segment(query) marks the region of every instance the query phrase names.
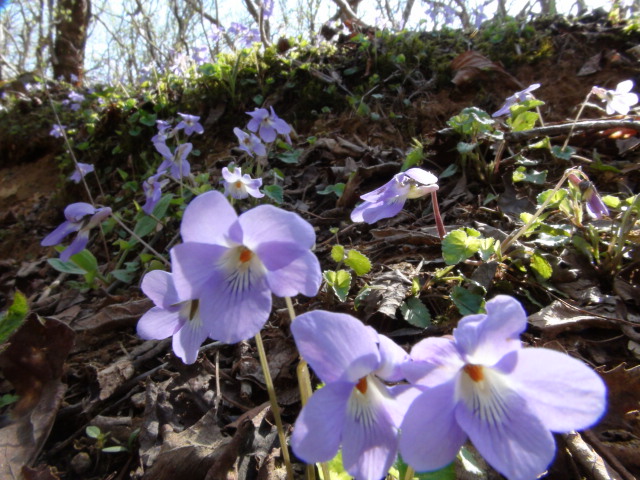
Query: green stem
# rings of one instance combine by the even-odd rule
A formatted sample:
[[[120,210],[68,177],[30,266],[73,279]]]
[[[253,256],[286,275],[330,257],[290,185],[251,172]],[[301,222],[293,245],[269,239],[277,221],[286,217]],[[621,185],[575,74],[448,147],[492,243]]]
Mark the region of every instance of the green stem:
[[[573,122],[573,123],[565,141],[563,145],[562,150],[564,150],[568,145],[571,136],[575,126],[581,115],[591,95],[591,91],[590,91],[581,105],[577,115]]]
[[[126,226],[118,216],[116,213],[113,213],[112,216],[121,227],[134,238],[138,241],[150,251],[157,257],[166,265],[170,267],[171,266],[170,262],[146,242],[138,235],[133,231]]]
[[[255,340],[258,351],[260,361],[263,372],[271,406],[271,409],[276,423],[282,454],[285,464],[288,480],[293,480],[293,471],[287,445],[281,417],[274,386],[270,372],[265,351],[260,332],[255,336]]]
[[[517,241],[533,224],[543,212],[545,209],[562,186],[570,174],[575,170],[569,168],[564,174],[547,197],[543,203],[528,221],[518,230],[513,234],[508,236],[502,243],[500,247],[500,256],[502,257],[505,253],[510,245]]]

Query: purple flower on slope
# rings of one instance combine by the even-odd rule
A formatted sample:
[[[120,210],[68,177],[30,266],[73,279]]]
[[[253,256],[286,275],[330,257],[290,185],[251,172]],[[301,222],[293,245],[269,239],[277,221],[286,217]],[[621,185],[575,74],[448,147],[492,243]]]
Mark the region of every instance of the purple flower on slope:
[[[518,336],[526,329],[527,317],[520,303],[508,296],[498,296],[486,303],[487,314],[470,315],[463,318],[453,332],[453,338],[427,338],[414,346],[411,353],[412,362],[405,364],[403,369],[407,379],[424,392],[414,400],[401,425],[400,452],[404,460],[417,471],[438,470],[453,461],[458,451],[468,437],[486,461],[510,480],[531,480],[542,474],[554,458],[556,446],[551,432],[564,432],[591,427],[605,412],[606,388],[600,377],[583,363],[557,351],[541,348],[523,348]]]
[[[185,135],[190,136],[193,132],[200,134],[204,132],[203,126],[199,122],[200,117],[192,115],[187,114],[177,113],[182,117],[182,121],[179,122],[175,129],[176,130],[184,129]]]
[[[418,198],[434,191],[438,190],[437,177],[427,171],[417,168],[412,168],[404,172],[397,174],[389,182],[375,190],[359,197],[366,201],[354,209],[351,215],[352,221],[359,222],[374,223],[381,219],[392,217],[399,213],[408,198]]]
[[[80,183],[82,179],[89,173],[94,171],[94,166],[91,164],[89,164],[78,162],[77,167],[73,173],[67,178],[75,183]]]
[[[175,286],[180,298],[199,299],[200,313],[210,337],[230,344],[250,338],[258,333],[269,317],[272,303],[272,293],[278,296],[293,296],[299,293],[313,297],[318,291],[322,277],[318,260],[311,250],[315,242],[315,234],[311,225],[296,214],[270,205],[260,205],[238,216],[222,193],[212,190],[195,198],[185,210],[180,231],[185,243],[172,248],[171,253]]]
[[[172,137],[175,133],[175,130],[170,129],[171,125],[169,122],[162,120],[157,120],[156,123],[158,130],[157,134],[151,138],[152,143],[165,143],[167,139]]]
[[[404,378],[399,367],[407,360],[407,354],[391,340],[349,315],[322,311],[313,311],[299,316],[291,325],[291,330],[301,356],[308,362],[325,386],[315,392],[302,410],[296,422],[291,440],[293,450],[297,456],[309,463],[330,461],[341,446],[344,469],[358,480],[378,480],[384,477],[396,458],[398,447],[398,428],[407,409],[417,393],[416,389],[406,386],[387,387],[384,381],[397,382]]]
[[[232,171],[225,167],[222,170],[223,179],[221,180],[224,186],[225,190],[224,194],[232,197],[236,199],[245,199],[250,195],[256,198],[260,198],[264,197],[264,193],[260,192],[259,189],[262,184],[262,178],[253,179],[247,174],[242,175],[241,168],[236,166]]]
[[[267,143],[272,142],[276,139],[277,134],[283,134],[290,144],[289,136],[291,129],[290,125],[276,115],[272,107],[270,107],[270,112],[263,108],[257,108],[252,112],[245,112],[252,117],[247,126],[248,130],[252,132],[257,132],[262,140]]]
[[[199,300],[184,300],[179,297],[176,291],[172,274],[161,270],[153,270],[144,276],[141,287],[143,292],[154,302],[154,306],[141,317],[137,326],[137,332],[140,337],[147,340],[154,339],[160,340],[172,336],[172,347],[175,354],[186,364],[191,364],[196,361],[199,348],[208,336],[206,329],[199,312]]]
[[[89,231],[94,227],[98,225],[110,215],[112,211],[109,207],[95,209],[92,205],[83,202],[79,202],[66,206],[64,213],[66,220],[40,242],[42,246],[54,246],[60,244],[64,238],[74,232],[78,232],[78,234],[68,247],[60,253],[60,259],[65,262],[73,255],[78,253],[86,247],[89,239]]]
[[[506,99],[504,104],[499,110],[492,114],[492,117],[497,117],[510,114],[510,108],[517,103],[526,101],[526,100],[534,98],[531,92],[539,88],[541,84],[533,84],[523,90],[517,92],[511,96]]]
[[[582,194],[582,200],[586,202],[585,207],[589,216],[593,219],[601,219],[602,217],[609,216],[610,213],[607,207],[598,193],[593,183],[587,179],[581,179],[572,172],[568,177],[569,181],[578,187]]]
[[[156,174],[146,179],[143,183],[143,190],[145,194],[146,201],[144,206],[142,208],[143,212],[148,215],[152,214],[155,207],[160,200],[162,193],[162,189],[169,181],[168,179],[160,180],[161,174]]]
[[[234,130],[233,130],[238,139],[240,149],[246,151],[251,157],[254,153],[260,156],[266,156],[267,153],[265,145],[261,141],[254,133],[248,134],[235,126]]]
[[[52,128],[48,134],[56,138],[62,138],[64,135],[64,130],[66,126],[59,124],[54,124]]]
[[[632,106],[638,104],[638,95],[630,91],[634,86],[633,80],[626,80],[618,84],[615,90],[608,90],[595,86],[592,89],[592,93],[598,96],[601,100],[606,102],[606,113],[610,115],[616,112],[622,115],[627,115]]]
[[[157,173],[161,173],[168,171],[171,177],[177,180],[190,175],[190,165],[186,157],[188,156],[192,149],[192,143],[185,143],[178,146],[173,154],[165,143],[156,142],[154,145],[157,151],[165,158],[158,168]]]

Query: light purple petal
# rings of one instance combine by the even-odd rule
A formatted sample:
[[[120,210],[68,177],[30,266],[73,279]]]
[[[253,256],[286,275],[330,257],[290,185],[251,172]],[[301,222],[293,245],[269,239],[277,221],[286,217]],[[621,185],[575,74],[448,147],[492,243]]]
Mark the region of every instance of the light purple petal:
[[[323,382],[346,381],[356,384],[359,379],[376,370],[379,366],[380,358],[376,335],[361,322],[350,315],[318,310],[305,313],[296,318],[291,325],[291,330],[299,352]]]
[[[217,270],[214,276],[203,286],[202,295],[200,299],[200,314],[211,338],[230,344],[249,339],[256,335],[262,328],[270,315],[272,304],[272,296],[264,281],[255,275],[248,281],[243,283],[242,287],[238,288],[236,283],[230,281],[229,277],[225,277],[221,270]]]
[[[403,365],[403,371],[406,377],[410,382],[426,386],[434,386],[449,381],[457,375],[459,371],[464,365],[463,360],[453,341],[448,338],[432,337],[423,340],[414,345],[411,351],[411,357],[412,361]]]
[[[438,180],[436,176],[429,172],[419,168],[411,168],[406,171],[405,174],[414,180],[424,185],[428,185],[437,184]]]
[[[186,364],[193,364],[197,359],[199,349],[202,344],[207,338],[207,331],[194,320],[185,322],[181,329],[173,336],[172,347],[175,354]]]
[[[378,403],[374,401],[368,405],[370,410],[366,421],[361,418],[355,418],[347,414],[345,418],[342,442],[342,457],[344,468],[348,473],[356,478],[368,479],[372,480],[383,478],[396,459],[398,446],[398,433],[397,429],[385,408],[385,403]]]
[[[278,270],[271,271],[267,271],[266,277],[269,287],[274,295],[281,297],[292,297],[300,293],[308,297],[313,297],[318,293],[322,280],[322,275],[319,262],[316,256],[311,251],[307,251],[286,266]]]
[[[421,389],[424,393],[415,399],[409,408],[400,428],[399,450],[404,460],[418,472],[431,471],[440,469],[451,463],[466,440],[466,435],[456,421],[454,411],[455,404],[454,400],[455,382],[448,382],[432,388]]]
[[[295,244],[304,249],[310,249],[315,243],[315,233],[312,226],[297,214],[269,205],[260,205],[240,215],[239,221],[243,234],[243,244],[255,251],[260,244],[271,242],[283,242]]]
[[[153,307],[142,316],[138,322],[137,327],[137,335],[146,340],[156,339],[159,340],[173,336],[181,327],[183,322],[180,321],[178,309],[169,310],[158,307]]]
[[[172,248],[170,252],[173,271],[173,279],[175,287],[179,297],[183,299],[192,299],[199,298],[205,286],[217,272],[214,267],[217,262],[228,249],[222,246],[191,242],[186,242]]]
[[[154,146],[156,149],[164,158],[173,162],[173,154],[165,143],[156,142],[155,141]]]
[[[606,387],[599,375],[582,362],[559,352],[542,348],[527,348],[517,352],[517,364],[509,379],[519,383],[517,390],[526,400],[527,404],[549,430],[556,432],[564,432],[588,428],[598,421],[606,410]]]
[[[166,309],[173,305],[179,304],[179,298],[176,291],[171,273],[160,270],[153,270],[145,275],[142,280],[141,287],[143,293],[153,301],[155,305]]]
[[[89,231],[80,231],[76,237],[66,249],[62,251],[60,255],[60,259],[65,262],[69,260],[71,256],[72,256],[82,251],[86,246],[89,240]]]
[[[353,385],[345,382],[334,382],[325,386],[313,394],[298,416],[291,439],[291,446],[296,456],[309,463],[330,461],[338,451],[341,441],[348,399],[353,389]]]
[[[87,203],[81,202],[77,202],[79,203],[74,203],[67,206],[64,211],[65,218],[70,221],[75,222],[79,221],[83,218],[88,215],[93,215],[97,210],[91,205]]]
[[[365,202],[354,209],[351,215],[352,222],[360,222],[362,221],[371,224],[385,218],[391,218],[398,214],[402,209],[406,200],[406,197],[396,198],[396,201],[384,201],[373,203]]]
[[[259,131],[259,135],[262,140],[267,143],[273,142],[275,140],[277,135],[276,130],[272,127],[263,123],[261,123]]]
[[[461,428],[466,432],[478,451],[490,465],[511,480],[531,480],[542,474],[554,458],[556,448],[553,437],[538,418],[528,408],[525,400],[514,392],[503,392],[499,401],[503,415],[501,419],[491,422],[482,419],[468,408],[462,400],[456,408],[456,418]]]
[[[211,191],[202,194],[193,199],[185,210],[181,226],[181,233],[182,237],[185,242],[197,242],[223,245],[227,245],[227,233],[231,225],[236,222],[237,216],[235,211],[223,194],[217,191]]]
[[[462,318],[454,332],[453,332],[458,348],[465,356],[468,363],[479,364],[489,366],[493,365],[509,352],[521,348],[521,343],[518,336],[526,329],[527,321],[526,313],[520,303],[512,297],[504,295],[499,295],[486,303],[486,315],[473,315]]]
[[[402,369],[402,365],[409,361],[409,356],[406,351],[389,338],[383,335],[378,335],[379,345],[379,349],[381,357],[381,362],[380,366],[375,372],[377,376],[388,382],[399,382],[405,378]]]
[[[52,246],[60,244],[66,236],[70,234],[79,230],[81,226],[77,223],[73,223],[68,221],[66,221],[61,224],[48,235],[41,241],[41,246]]]

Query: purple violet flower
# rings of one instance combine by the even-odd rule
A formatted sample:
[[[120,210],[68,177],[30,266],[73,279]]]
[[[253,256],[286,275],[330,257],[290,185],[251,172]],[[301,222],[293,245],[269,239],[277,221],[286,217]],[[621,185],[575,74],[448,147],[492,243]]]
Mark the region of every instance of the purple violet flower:
[[[175,286],[180,298],[199,299],[200,314],[210,337],[228,343],[234,343],[250,338],[259,332],[271,313],[272,296],[315,295],[320,287],[322,276],[318,260],[311,250],[315,242],[315,233],[311,225],[295,213],[285,211],[271,205],[260,205],[238,216],[224,195],[216,190],[197,196],[186,208],[181,225],[181,233],[184,243],[173,248],[171,253]]]
[[[486,313],[463,317],[453,332],[453,338],[427,338],[414,346],[411,353],[412,362],[405,364],[403,370],[408,380],[424,392],[414,400],[401,425],[400,452],[404,460],[417,471],[437,470],[452,462],[468,436],[481,455],[497,470],[511,480],[531,480],[542,474],[554,458],[556,446],[551,432],[566,432],[590,427],[602,416],[606,407],[606,389],[603,381],[593,370],[580,361],[553,350],[542,348],[522,348],[519,336],[527,327],[527,316],[519,301],[503,295],[486,302]]]
[[[210,54],[208,46],[198,46],[193,49],[192,59],[197,66],[203,65],[205,63],[210,59]]]
[[[175,128],[175,130],[185,129],[184,130],[185,135],[190,136],[193,132],[200,134],[204,132],[203,126],[199,122],[200,117],[192,115],[186,114],[178,113],[182,118],[182,122],[181,120]]]
[[[303,408],[295,424],[291,444],[295,455],[309,463],[331,461],[341,446],[344,469],[358,480],[378,480],[384,477],[396,458],[398,447],[398,428],[411,402],[419,392],[408,386],[387,387],[384,382],[398,382],[404,378],[400,366],[407,361],[407,353],[387,337],[380,335],[350,315],[323,311],[312,311],[301,315],[292,322],[291,331],[301,356],[308,362],[325,386],[315,392]]]
[[[248,134],[242,130],[237,127],[235,127],[233,131],[238,139],[239,143],[239,148],[245,151],[251,156],[253,156],[253,152],[259,156],[266,156],[267,152],[265,145],[261,141],[254,133]]]
[[[158,173],[146,179],[143,183],[143,190],[145,194],[146,201],[144,206],[142,208],[143,212],[148,215],[152,214],[155,207],[161,198],[162,192],[162,188],[169,183],[169,179],[159,180],[163,173]]]
[[[153,339],[160,340],[172,336],[172,347],[175,354],[186,364],[191,364],[196,361],[199,348],[208,336],[205,326],[200,316],[198,300],[185,300],[180,298],[176,291],[172,274],[161,270],[153,270],[144,276],[141,286],[143,292],[154,302],[154,306],[141,317],[137,326],[137,332],[140,337],[148,340]]]
[[[78,202],[69,205],[65,208],[64,213],[66,220],[40,242],[42,246],[54,246],[60,244],[64,238],[74,232],[78,232],[77,236],[66,249],[61,252],[60,257],[61,261],[68,261],[71,256],[77,254],[85,248],[89,239],[89,231],[94,227],[98,225],[112,213],[111,208],[107,207],[99,208],[95,208],[90,204],[82,202]]]
[[[54,137],[57,138],[61,138],[64,136],[64,132],[66,128],[66,126],[59,124],[54,124],[52,128],[49,133],[49,135]]]
[[[262,185],[262,178],[253,179],[247,174],[242,175],[241,168],[239,167],[234,167],[232,171],[225,167],[222,170],[223,179],[220,181],[223,183],[225,190],[224,194],[237,199],[245,199],[250,195],[256,198],[260,198],[264,197],[264,193],[260,192],[259,189]]]
[[[525,89],[517,92],[513,95],[507,98],[502,106],[499,110],[492,114],[492,117],[497,117],[510,114],[510,108],[517,103],[526,101],[526,100],[534,98],[531,92],[539,88],[541,85],[536,83],[531,85]]]
[[[76,111],[80,109],[81,105],[81,104],[85,99],[84,95],[80,94],[76,92],[72,91],[68,95],[71,111]]]
[[[569,181],[578,187],[582,194],[582,200],[586,202],[585,207],[589,216],[593,219],[600,219],[611,214],[598,193],[593,183],[587,179],[581,179],[572,172],[568,177]]]
[[[351,220],[355,222],[365,222],[371,224],[381,219],[392,217],[399,213],[408,198],[418,198],[434,191],[438,190],[437,177],[429,172],[418,168],[412,168],[404,172],[397,174],[386,184],[371,192],[361,196],[365,202],[357,206],[351,214]]]
[[[186,157],[188,156],[192,149],[192,143],[185,143],[180,145],[176,148],[174,154],[165,143],[156,142],[154,145],[157,151],[165,158],[158,168],[157,173],[162,173],[168,170],[170,176],[177,180],[190,175],[190,165]]]
[[[165,143],[167,139],[168,139],[174,136],[177,130],[177,129],[172,130],[170,123],[164,120],[157,120],[156,124],[158,131],[156,135],[151,138],[152,143]]]
[[[78,162],[76,168],[72,174],[67,178],[75,183],[80,183],[82,179],[89,173],[94,171],[94,165],[90,164]]]
[[[592,89],[592,93],[598,96],[601,100],[606,102],[606,113],[610,115],[616,112],[622,115],[627,115],[633,105],[638,104],[638,95],[630,91],[634,86],[633,80],[626,80],[618,84],[615,90],[607,90],[603,88],[595,86]]]
[[[263,108],[257,108],[252,112],[245,112],[252,117],[247,126],[248,130],[252,132],[257,132],[262,140],[267,143],[272,142],[276,139],[276,134],[282,134],[287,138],[291,131],[290,125],[276,115],[272,107],[270,107],[270,112]]]

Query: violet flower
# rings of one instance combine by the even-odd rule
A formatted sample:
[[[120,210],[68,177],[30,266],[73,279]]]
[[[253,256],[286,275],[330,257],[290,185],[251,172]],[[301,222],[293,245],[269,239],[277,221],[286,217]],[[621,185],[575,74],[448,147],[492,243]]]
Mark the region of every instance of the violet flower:
[[[68,261],[71,256],[77,254],[85,248],[89,239],[89,231],[94,227],[98,225],[112,213],[111,208],[107,207],[99,208],[95,208],[90,204],[82,202],[78,202],[69,205],[65,208],[64,213],[66,220],[40,242],[42,246],[54,246],[60,244],[64,238],[74,232],[78,232],[77,236],[66,249],[61,252],[60,257],[61,261]]]
[[[172,347],[175,354],[186,364],[191,364],[196,361],[199,348],[208,336],[207,331],[199,312],[199,300],[180,299],[174,285],[174,280],[171,273],[159,270],[153,270],[144,276],[141,286],[143,292],[154,302],[154,306],[141,317],[137,326],[137,332],[140,337],[147,340],[160,340],[172,336]]]
[[[404,378],[399,367],[407,360],[407,354],[391,340],[349,315],[324,311],[312,311],[298,316],[291,325],[291,330],[299,352],[325,385],[314,393],[302,410],[295,424],[291,442],[294,454],[308,463],[331,461],[342,444],[342,458],[345,471],[359,480],[378,480],[384,477],[396,458],[398,447],[398,429],[404,415],[418,390],[407,386],[386,387],[384,381],[397,382]]]
[[[632,106],[638,104],[638,95],[630,91],[634,86],[633,80],[626,80],[618,84],[615,90],[607,90],[603,88],[595,86],[592,89],[592,93],[598,96],[601,100],[606,102],[606,113],[610,115],[616,112],[622,115],[627,115]]]
[[[155,207],[161,198],[162,192],[162,188],[169,183],[169,179],[159,180],[163,173],[158,173],[146,179],[143,183],[143,190],[145,194],[146,201],[144,206],[142,208],[143,212],[148,215],[152,214]]]
[[[526,101],[526,100],[534,98],[531,92],[539,88],[541,85],[536,83],[531,85],[525,89],[517,92],[513,95],[507,98],[502,106],[499,110],[492,114],[492,117],[497,117],[510,114],[510,108],[517,103]]]
[[[182,119],[175,128],[176,131],[182,129],[184,129],[185,136],[190,136],[193,132],[200,134],[204,132],[203,126],[199,122],[200,117],[193,115],[178,113],[182,118]]]
[[[82,179],[89,173],[94,171],[94,166],[91,164],[89,164],[78,162],[76,168],[72,174],[67,178],[75,183],[80,183]]]
[[[573,173],[570,173],[568,177],[569,181],[578,187],[582,194],[582,199],[585,203],[585,207],[589,216],[593,219],[600,219],[611,214],[598,193],[593,183],[587,179],[581,179]]]
[[[498,296],[486,303],[486,314],[469,315],[463,318],[453,332],[453,338],[427,338],[414,346],[411,353],[412,362],[405,364],[403,370],[407,379],[424,392],[414,400],[401,425],[400,452],[404,460],[417,471],[437,470],[452,462],[468,436],[480,454],[497,470],[511,480],[531,480],[543,473],[554,457],[556,446],[551,432],[565,432],[591,427],[605,412],[606,388],[601,378],[582,362],[557,351],[543,348],[522,348],[519,336],[527,327],[527,317],[519,301],[507,296]]]
[[[417,198],[438,190],[437,177],[431,173],[419,168],[412,168],[404,172],[397,174],[386,184],[371,192],[361,196],[365,202],[357,206],[351,214],[352,221],[359,222],[374,223],[381,219],[392,217],[399,213],[408,198]]]
[[[315,242],[315,233],[311,225],[295,213],[285,211],[271,205],[260,205],[238,216],[223,194],[217,191],[210,191],[196,197],[186,208],[181,225],[181,233],[184,243],[173,248],[171,253],[175,286],[180,298],[199,299],[200,313],[210,337],[228,343],[234,343],[250,338],[258,333],[271,313],[272,293],[278,296],[293,296],[301,293],[307,296],[314,296],[320,287],[322,276],[318,260],[311,250]]]
[[[283,134],[288,140],[291,129],[290,125],[276,115],[272,107],[270,107],[270,112],[264,108],[256,109],[252,112],[245,112],[252,117],[247,126],[248,130],[252,132],[257,132],[262,140],[267,143],[272,142],[276,139],[276,134]]]
[[[171,129],[171,125],[169,122],[162,120],[157,120],[156,125],[159,132],[151,138],[152,143],[166,143],[166,140],[174,136],[176,131],[175,129]]]
[[[66,128],[66,126],[59,124],[54,124],[51,129],[49,133],[49,135],[54,137],[56,138],[60,138],[64,137],[64,132]]]
[[[245,151],[251,156],[253,156],[253,152],[259,156],[266,156],[267,153],[265,145],[261,141],[254,133],[248,134],[239,128],[235,127],[233,131],[238,139],[239,143],[239,148]]]
[[[76,92],[72,91],[68,95],[71,111],[76,111],[80,109],[81,105],[81,104],[85,99],[84,95],[80,94]]]
[[[256,198],[260,198],[264,197],[264,193],[260,192],[259,189],[262,185],[262,178],[252,179],[249,174],[242,175],[241,168],[239,167],[234,167],[232,171],[225,167],[222,170],[223,179],[220,181],[223,183],[225,190],[224,194],[237,199],[245,199],[250,195]]]
[[[176,147],[174,154],[165,143],[156,142],[154,145],[157,151],[165,158],[158,168],[157,173],[161,173],[168,171],[171,177],[177,180],[190,175],[190,165],[186,157],[189,155],[193,147],[191,143],[185,143]]]

